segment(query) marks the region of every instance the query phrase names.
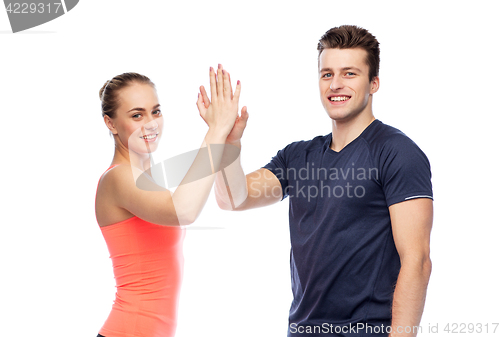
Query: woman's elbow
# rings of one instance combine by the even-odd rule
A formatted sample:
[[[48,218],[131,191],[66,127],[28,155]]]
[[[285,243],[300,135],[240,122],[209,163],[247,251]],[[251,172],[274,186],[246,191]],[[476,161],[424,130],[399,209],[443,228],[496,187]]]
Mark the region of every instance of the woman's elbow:
[[[217,196],[216,195],[216,199],[217,205],[218,205],[220,209],[228,211],[232,211],[233,209],[232,205],[231,204],[227,204],[223,199]]]

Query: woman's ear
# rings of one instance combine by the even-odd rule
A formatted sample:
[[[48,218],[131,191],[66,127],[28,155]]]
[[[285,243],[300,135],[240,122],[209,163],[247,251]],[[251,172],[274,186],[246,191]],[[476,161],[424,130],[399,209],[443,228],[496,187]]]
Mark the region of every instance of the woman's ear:
[[[110,134],[117,134],[117,131],[114,124],[113,120],[107,115],[104,116],[104,121],[106,125],[110,131]]]

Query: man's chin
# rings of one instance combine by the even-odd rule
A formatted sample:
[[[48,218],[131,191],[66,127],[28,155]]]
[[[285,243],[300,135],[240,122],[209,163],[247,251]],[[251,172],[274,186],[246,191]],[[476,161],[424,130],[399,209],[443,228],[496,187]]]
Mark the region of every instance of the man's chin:
[[[338,112],[339,111],[335,112],[328,111],[327,113],[331,120],[338,122],[342,122],[347,121],[352,119],[352,115],[351,117],[350,114],[346,113]]]

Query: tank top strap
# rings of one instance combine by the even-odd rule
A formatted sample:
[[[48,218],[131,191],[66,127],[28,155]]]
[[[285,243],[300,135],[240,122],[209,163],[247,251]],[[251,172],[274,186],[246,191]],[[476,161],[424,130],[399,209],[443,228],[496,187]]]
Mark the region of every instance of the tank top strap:
[[[113,165],[112,165],[107,169],[106,170],[103,174],[109,170],[121,164],[115,164]]]
[[[102,173],[98,181],[97,188],[96,187],[96,191],[97,193],[97,189],[99,185],[101,179],[104,174],[111,169],[121,164],[115,164],[113,165],[112,165]]]

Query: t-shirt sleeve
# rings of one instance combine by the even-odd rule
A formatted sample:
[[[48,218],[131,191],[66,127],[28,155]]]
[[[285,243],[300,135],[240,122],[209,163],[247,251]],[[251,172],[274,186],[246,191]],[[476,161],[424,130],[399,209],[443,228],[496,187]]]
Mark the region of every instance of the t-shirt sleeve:
[[[386,200],[388,206],[400,202],[417,198],[428,198],[433,199],[430,164],[427,157],[419,147],[410,139],[404,135],[400,135],[391,139],[384,144],[380,158],[380,177]]]
[[[263,168],[267,169],[273,173],[277,177],[280,182],[282,190],[282,200],[288,196],[287,189],[288,184],[288,180],[286,175],[287,169],[287,165],[286,154],[288,149],[290,145],[289,145],[283,149],[278,151],[277,153],[271,160],[268,164],[262,167]]]

